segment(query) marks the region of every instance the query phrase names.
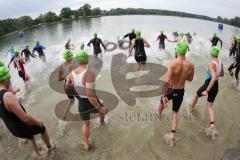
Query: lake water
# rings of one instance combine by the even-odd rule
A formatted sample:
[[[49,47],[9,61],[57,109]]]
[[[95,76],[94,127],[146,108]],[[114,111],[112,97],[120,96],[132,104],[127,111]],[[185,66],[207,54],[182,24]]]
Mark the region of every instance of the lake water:
[[[32,47],[37,39],[46,47],[47,64],[43,64],[40,59],[32,59],[31,63],[25,65],[25,69],[31,78],[31,92],[26,95],[22,92],[18,95],[23,101],[28,113],[44,121],[51,138],[55,141],[57,148],[54,153],[49,155],[49,159],[58,160],[96,159],[101,160],[111,159],[116,160],[132,160],[134,159],[143,160],[147,159],[152,160],[217,160],[222,159],[229,149],[236,149],[240,147],[239,124],[240,118],[239,114],[240,110],[239,104],[240,92],[239,88],[232,87],[230,83],[231,78],[227,71],[231,61],[228,57],[230,45],[230,38],[233,34],[240,33],[239,29],[228,25],[224,25],[224,30],[220,32],[217,28],[218,24],[213,22],[193,19],[161,16],[113,16],[73,21],[60,23],[41,27],[37,29],[25,32],[25,39],[20,39],[15,35],[0,39],[0,56],[7,65],[11,57],[6,57],[6,51],[11,45],[20,50],[28,43]],[[190,121],[182,119],[179,124],[177,132],[178,142],[175,147],[170,147],[165,144],[162,138],[164,134],[170,131],[171,121],[171,106],[163,112],[170,117],[170,119],[160,120],[151,120],[144,118],[144,115],[149,115],[154,113],[154,109],[158,106],[160,97],[145,98],[137,99],[136,106],[128,106],[120,97],[118,106],[107,115],[107,125],[100,129],[98,119],[91,120],[91,141],[94,145],[94,149],[87,154],[82,148],[81,122],[69,122],[63,134],[58,125],[59,121],[55,114],[55,107],[58,102],[66,98],[66,96],[51,89],[48,82],[51,74],[63,61],[62,54],[64,50],[64,45],[69,37],[77,50],[82,42],[87,43],[91,38],[93,32],[97,32],[103,41],[117,42],[117,37],[127,33],[133,28],[140,29],[144,38],[150,43],[151,48],[147,49],[148,62],[160,64],[164,64],[168,60],[174,58],[174,52],[175,44],[166,42],[166,51],[159,51],[156,39],[160,31],[163,30],[169,39],[173,39],[172,34],[174,31],[196,33],[190,46],[191,51],[187,54],[187,58],[193,62],[195,66],[195,76],[193,82],[186,84],[186,90],[184,100],[180,110],[180,115],[186,115],[187,107],[196,91],[203,84],[207,64],[209,61],[209,49],[211,45],[209,40],[212,36],[213,32],[218,32],[219,37],[223,40],[223,48],[220,57],[224,65],[226,76],[220,80],[220,90],[214,106],[216,113],[216,126],[219,132],[218,138],[213,141],[206,137],[202,132],[202,128],[208,127],[209,120],[206,105],[205,107],[206,98],[201,98],[196,108],[195,118]],[[1,127],[0,134],[0,153],[1,159],[7,160],[20,159],[32,159],[32,150],[29,144],[25,147],[19,146],[18,138],[15,138],[6,131],[5,127]],[[127,50],[121,50],[118,48],[111,52],[104,53],[102,58],[103,62],[103,67],[97,79],[97,89],[112,93],[116,95],[111,79],[111,73],[110,68],[112,57],[119,53],[128,54]],[[17,71],[11,66],[12,81],[13,85],[23,88],[24,84],[18,76]],[[140,119],[127,120],[123,117],[127,114],[134,115],[138,114],[142,115]],[[128,63],[136,63],[133,56],[128,59]],[[78,113],[76,102],[71,112]],[[90,54],[92,54],[92,48],[86,47]],[[42,144],[39,137],[37,137],[38,142]]]

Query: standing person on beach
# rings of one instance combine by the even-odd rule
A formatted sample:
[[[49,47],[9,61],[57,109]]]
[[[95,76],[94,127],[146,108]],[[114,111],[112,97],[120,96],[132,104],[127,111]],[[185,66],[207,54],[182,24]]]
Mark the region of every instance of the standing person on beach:
[[[186,54],[188,49],[188,45],[186,41],[184,40],[180,40],[177,44],[176,48],[177,58],[173,60],[171,60],[165,65],[168,69],[165,75],[164,80],[165,83],[163,87],[166,89],[169,89],[169,93],[162,95],[161,99],[160,104],[157,110],[157,116],[161,116],[162,112],[167,106],[168,101],[172,99],[172,107],[173,115],[172,128],[171,133],[165,135],[164,137],[167,143],[171,145],[172,146],[176,140],[176,136],[175,136],[179,118],[179,114],[178,113],[182,103],[184,95],[185,89],[184,90],[186,81],[192,81],[194,76],[194,66],[191,62],[186,59],[185,54]]]
[[[143,38],[141,36],[141,31],[136,31],[135,34],[136,34],[136,38],[132,40],[132,42],[131,46],[129,50],[129,56],[130,58],[133,48],[135,48],[135,59],[138,64],[138,68],[137,69],[138,73],[137,74],[139,75],[143,68],[147,60],[146,52],[145,51],[145,47],[150,48],[150,46],[148,42]]]
[[[102,53],[102,51],[100,46],[101,44],[104,49],[106,53],[106,48],[101,39],[97,37],[97,33],[95,33],[93,34],[94,38],[92,39],[91,39],[87,45],[90,46],[91,46],[92,43],[93,47],[93,51],[95,56],[96,56],[97,58],[98,54]]]
[[[76,66],[72,63],[73,55],[71,50],[68,49],[64,51],[63,56],[63,57],[65,61],[59,68],[58,75],[58,79],[59,81],[63,81],[64,79],[64,89],[66,84],[66,79],[70,72],[71,74],[72,70],[76,68]],[[64,122],[66,120],[67,114],[72,106],[73,106],[75,98],[73,97],[76,95],[71,95],[67,94],[67,96],[69,100],[64,113],[63,118]]]
[[[54,149],[54,147],[50,142],[47,130],[43,122],[39,120],[34,118],[28,114],[24,108],[19,102],[17,98],[13,93],[9,91],[11,85],[9,69],[5,67],[0,67],[0,101],[3,103],[0,103],[0,116],[6,126],[11,133],[16,137],[26,139],[31,141],[33,148],[33,149],[37,155],[38,160],[43,160],[43,156],[40,151],[35,140],[34,136],[38,134],[41,134],[42,139],[46,145],[49,151],[50,150]]]
[[[207,136],[211,136],[213,139],[216,138],[217,132],[215,128],[215,114],[213,108],[213,106],[214,102],[219,90],[218,78],[224,76],[224,72],[223,65],[219,58],[218,58],[220,51],[219,47],[215,46],[214,46],[210,49],[211,61],[208,65],[208,69],[207,70],[204,84],[199,88],[195,97],[194,97],[190,106],[190,110],[191,112],[197,103],[199,98],[203,96],[208,96],[207,101],[207,107],[210,120],[210,126],[205,131],[207,135]]]
[[[98,113],[100,118],[101,125],[103,125],[104,121],[105,115],[107,112],[107,108],[102,105],[99,100],[95,93],[95,88],[94,90],[96,76],[94,72],[90,71],[88,68],[88,61],[89,57],[87,51],[85,50],[81,50],[77,52],[76,57],[77,61],[80,65],[72,71],[67,77],[66,88],[68,89],[72,87],[70,86],[74,86],[74,88],[77,93],[76,98],[77,96],[78,102],[78,108],[80,115],[80,116],[83,121],[82,131],[83,139],[84,146],[87,151],[91,149],[91,146],[89,142],[90,130],[90,120],[91,116],[89,116],[93,113]]]

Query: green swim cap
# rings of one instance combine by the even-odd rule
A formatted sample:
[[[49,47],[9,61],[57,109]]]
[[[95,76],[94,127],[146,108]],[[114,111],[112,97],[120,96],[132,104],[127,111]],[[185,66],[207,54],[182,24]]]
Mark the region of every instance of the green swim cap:
[[[162,30],[160,31],[161,35],[164,31]]]
[[[10,76],[10,72],[8,68],[4,67],[0,67],[0,81],[2,81],[8,79]]]
[[[179,41],[176,46],[176,53],[179,54],[186,54],[186,53],[188,49],[188,42],[187,44],[186,40],[183,39]]]
[[[240,42],[240,35],[236,36],[236,39],[239,44]]]
[[[41,42],[38,40],[37,39],[36,44],[39,44]]]
[[[25,45],[26,48],[29,48],[29,45]]]
[[[141,31],[140,30],[136,30],[138,31],[135,31],[135,33],[138,39],[141,35]]]
[[[72,54],[71,50],[67,49],[68,50],[65,50],[63,54],[63,58],[66,60],[70,60],[68,59],[72,58],[73,54]]]
[[[77,61],[81,64],[86,64],[88,62],[88,58],[89,58],[88,54],[86,50],[79,50],[78,52],[77,50],[76,57]]]
[[[4,67],[5,65],[0,59],[0,67]]]
[[[184,35],[183,31],[182,33],[181,31],[179,34],[180,37],[183,37]]]
[[[217,36],[217,33],[215,31],[213,35],[216,36]]]
[[[133,27],[132,32],[135,32],[135,29]]]
[[[19,51],[15,49],[14,48],[14,52],[13,53],[15,57],[19,55]]]
[[[97,32],[93,33],[93,37],[96,38],[97,38],[97,33],[95,33]]]
[[[212,46],[214,47],[211,47],[210,52],[212,56],[217,57],[218,57],[218,56],[220,52],[220,48],[216,46]]]

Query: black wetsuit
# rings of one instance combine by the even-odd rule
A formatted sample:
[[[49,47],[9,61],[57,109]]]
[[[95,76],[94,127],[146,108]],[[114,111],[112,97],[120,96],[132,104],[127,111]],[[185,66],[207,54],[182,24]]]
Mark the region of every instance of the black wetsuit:
[[[135,61],[136,59],[137,63],[140,63],[145,64],[147,59],[144,47],[144,40],[141,38],[136,38],[135,41]]]
[[[96,56],[102,52],[100,45],[101,44],[104,48],[106,51],[106,48],[101,39],[99,38],[95,38],[91,40],[90,41],[87,45],[90,46],[90,44],[93,44],[94,55],[96,55]]]
[[[8,91],[4,90],[0,90],[0,116],[6,126],[11,133],[15,136],[20,138],[31,139],[32,139],[34,135],[45,132],[45,126],[41,127],[34,125],[28,124],[24,122],[14,113],[7,110],[4,104],[3,98],[4,94]],[[26,112],[24,108],[21,106],[24,112]]]
[[[235,67],[236,68],[235,73],[235,77],[237,81],[239,81],[239,77],[238,74],[239,76],[240,66],[240,44],[237,44],[236,49],[236,57],[234,58],[234,62],[229,66],[228,70],[231,76],[233,76],[234,75],[232,71]]]
[[[130,40],[129,46],[131,46],[131,44],[132,40],[136,38],[136,34],[133,32],[129,33],[124,36],[124,38],[129,37],[129,42]]]
[[[215,36],[211,39],[212,45],[213,46],[217,46],[217,44],[220,40],[221,46],[222,48],[222,41],[219,37]]]
[[[28,49],[26,48],[22,50],[21,52],[21,56],[22,56],[24,52],[25,57],[25,61],[28,62],[30,61],[30,56],[33,57],[35,57],[30,53],[32,52]]]
[[[68,50],[66,49],[71,49],[70,42],[67,42],[65,45],[65,49]]]
[[[159,48],[161,49],[165,49],[165,39],[168,37],[166,35],[162,34],[158,36],[159,44]]]
[[[234,38],[234,45],[231,47],[229,55],[231,58],[231,56],[235,56],[235,55],[237,48],[237,40],[238,39]]]

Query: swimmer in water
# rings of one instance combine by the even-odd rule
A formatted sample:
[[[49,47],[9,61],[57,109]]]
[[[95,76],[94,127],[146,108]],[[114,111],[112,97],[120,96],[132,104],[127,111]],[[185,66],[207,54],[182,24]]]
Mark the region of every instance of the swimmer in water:
[[[7,54],[9,54],[10,52],[11,58],[11,59],[8,65],[8,69],[9,68],[14,59],[14,47],[12,45],[8,50]]]
[[[35,51],[38,53],[40,60],[41,58],[44,63],[46,62],[46,58],[45,54],[43,50],[47,49],[43,46],[39,44],[41,43],[38,41],[36,41],[36,44],[34,48],[33,49],[32,54],[33,56]]]
[[[125,38],[129,37],[129,41],[130,41],[129,45],[129,49],[130,49],[132,42],[132,40],[136,38],[135,29],[131,29],[133,30],[129,33],[126,34],[126,36],[125,34],[123,38]]]
[[[10,86],[11,86],[10,75],[9,69],[5,67],[0,67],[0,101],[4,103],[0,103],[0,116],[3,121],[5,125],[11,133],[13,135],[16,137],[25,139],[31,141],[33,148],[33,149],[37,155],[38,160],[43,160],[43,156],[40,151],[35,140],[34,136],[40,134],[41,134],[42,139],[49,151],[50,151],[55,148],[53,144],[51,144],[47,130],[43,122],[29,115],[24,108],[20,103],[16,96],[11,92],[9,92]]]
[[[221,44],[221,48],[222,48],[222,44],[223,44],[221,39],[218,37],[216,32],[215,32],[212,38],[211,40],[210,38],[210,40],[212,44],[212,46],[217,46],[218,42],[222,43]]]
[[[102,51],[100,46],[101,44],[104,49],[106,53],[106,48],[101,39],[97,37],[97,33],[95,33],[93,34],[94,38],[92,39],[91,39],[87,45],[90,46],[91,46],[92,43],[93,47],[93,51],[95,56],[96,56],[97,58],[98,54],[102,53]]]
[[[184,90],[186,81],[192,81],[194,76],[194,67],[193,63],[192,63],[185,58],[185,54],[187,53],[188,49],[188,45],[186,41],[184,40],[180,40],[177,44],[176,48],[177,58],[173,60],[171,60],[165,65],[168,69],[166,73],[165,72],[164,82],[165,82],[163,87],[165,90],[169,89],[169,93],[162,95],[161,99],[160,104],[157,110],[157,114],[160,118],[162,112],[167,106],[168,101],[172,99],[172,107],[173,115],[172,128],[171,133],[165,135],[165,140],[171,143],[169,145],[173,145],[176,139],[176,136],[175,136],[179,118],[179,114],[178,113],[182,103],[184,95],[185,89]]]
[[[212,139],[216,138],[217,132],[215,128],[215,114],[213,109],[213,105],[219,89],[218,78],[224,76],[224,72],[223,65],[219,58],[218,58],[220,51],[219,47],[215,46],[214,46],[210,48],[211,61],[208,65],[208,69],[207,70],[204,84],[199,88],[197,92],[195,97],[194,97],[190,106],[190,111],[191,113],[197,103],[199,98],[203,96],[208,96],[207,101],[207,107],[210,120],[210,126],[205,131],[207,135],[212,137]]]
[[[101,125],[103,125],[104,121],[105,114],[107,113],[107,108],[103,106],[103,105],[98,99],[98,98],[95,93],[94,88],[96,76],[94,72],[90,71],[88,68],[88,61],[89,57],[87,51],[85,50],[81,50],[77,52],[76,57],[77,61],[80,65],[72,71],[67,77],[66,88],[70,88],[70,86],[74,86],[75,90],[78,94],[76,96],[78,100],[78,107],[81,119],[83,120],[82,133],[84,146],[87,151],[91,149],[91,145],[89,144],[90,128],[90,114],[93,113],[98,113],[100,118]]]
[[[26,47],[21,51],[21,57],[23,57],[23,53],[25,57],[23,58],[25,58],[25,62],[27,63],[30,62],[30,56],[34,58],[36,57],[31,53],[31,51],[29,49],[29,45],[24,46]]]
[[[14,58],[15,56],[14,61],[14,66],[18,71],[19,77],[22,78],[25,84],[25,90],[28,91],[28,83],[30,80],[29,76],[26,74],[24,66],[25,62],[25,59],[24,58],[20,56],[19,51],[15,50],[14,53]]]
[[[58,78],[59,81],[63,81],[64,80],[64,87],[65,89],[66,79],[68,75],[68,74],[72,72],[72,70],[76,68],[76,66],[72,63],[73,55],[71,50],[67,49],[68,50],[65,50],[63,54],[63,59],[64,57],[65,62],[59,67]],[[67,114],[73,105],[74,103],[74,95],[68,95],[67,93],[67,96],[69,100],[63,116],[63,120],[66,121]]]
[[[235,37],[236,41],[235,40],[236,49],[235,54],[233,56],[234,61],[233,62],[229,67],[228,70],[230,74],[233,77],[234,81],[233,79],[232,83],[236,83],[236,86],[239,86],[239,79],[240,63],[240,35],[237,37]],[[235,68],[236,68],[235,71],[235,78],[233,72],[231,71]]]
[[[129,50],[129,56],[130,58],[133,48],[135,48],[135,59],[138,64],[138,70],[137,68],[138,73],[137,74],[139,75],[145,64],[147,60],[146,52],[145,51],[145,47],[150,48],[150,46],[148,42],[143,38],[141,36],[141,31],[136,31],[135,34],[136,34],[136,38],[132,40],[131,46]]]
[[[164,50],[165,48],[165,40],[166,38],[168,42],[174,42],[170,40],[169,40],[165,34],[164,34],[163,30],[161,30],[161,34],[157,37],[157,41],[159,41],[159,49],[162,50],[160,49]]]

